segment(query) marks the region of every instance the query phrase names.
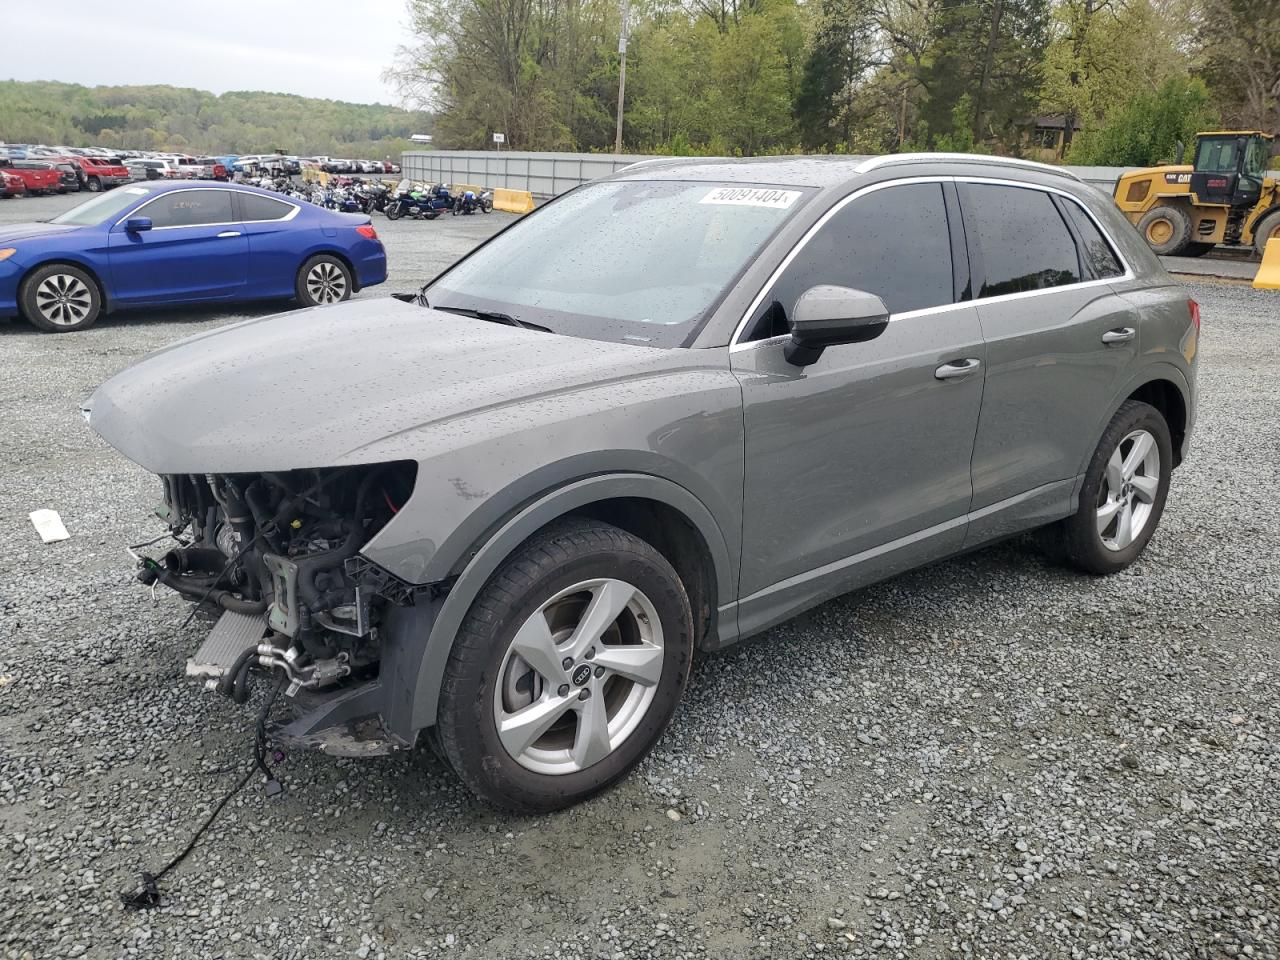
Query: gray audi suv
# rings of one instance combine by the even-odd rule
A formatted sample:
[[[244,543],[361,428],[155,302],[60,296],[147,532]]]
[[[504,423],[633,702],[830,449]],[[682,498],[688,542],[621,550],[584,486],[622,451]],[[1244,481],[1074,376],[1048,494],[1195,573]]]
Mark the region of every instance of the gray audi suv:
[[[280,740],[346,756],[378,755],[429,739],[475,793],[506,809],[542,812],[575,803],[619,780],[653,747],[676,710],[695,655],[729,645],[848,590],[1031,529],[1058,559],[1092,575],[1115,573],[1137,560],[1157,527],[1173,471],[1187,454],[1194,416],[1199,312],[1109,200],[1062,169],[995,157],[937,155],[648,161],[560,196],[483,244],[411,296],[355,301],[242,322],[160,350],[109,380],[85,404],[92,429],[161,480],[162,541],[141,558],[139,579],[171,588],[219,616],[187,672],[242,703],[263,674],[288,705],[273,728]]]

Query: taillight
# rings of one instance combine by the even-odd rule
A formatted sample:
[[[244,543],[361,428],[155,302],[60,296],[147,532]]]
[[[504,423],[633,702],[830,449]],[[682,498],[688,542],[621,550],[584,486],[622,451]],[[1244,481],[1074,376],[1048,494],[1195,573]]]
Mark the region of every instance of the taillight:
[[[375,228],[370,224],[365,224],[356,227],[356,232],[362,236],[373,240],[377,240],[377,234]]]
[[[1188,305],[1190,318],[1195,328],[1198,337],[1201,327],[1201,318],[1200,307],[1198,302],[1193,299],[1188,299]]]

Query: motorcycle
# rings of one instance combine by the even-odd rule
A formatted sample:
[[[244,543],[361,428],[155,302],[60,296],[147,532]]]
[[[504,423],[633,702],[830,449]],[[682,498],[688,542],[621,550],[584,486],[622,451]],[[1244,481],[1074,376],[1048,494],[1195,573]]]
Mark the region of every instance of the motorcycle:
[[[386,204],[385,213],[388,219],[394,221],[403,216],[408,216],[416,219],[435,220],[440,214],[441,208],[435,206],[432,194],[409,189],[407,183],[403,183],[397,189],[396,198]]]
[[[456,201],[452,211],[453,215],[471,215],[477,210],[488,214],[492,209],[492,195],[490,190],[483,191],[478,195],[473,191],[467,190]]]

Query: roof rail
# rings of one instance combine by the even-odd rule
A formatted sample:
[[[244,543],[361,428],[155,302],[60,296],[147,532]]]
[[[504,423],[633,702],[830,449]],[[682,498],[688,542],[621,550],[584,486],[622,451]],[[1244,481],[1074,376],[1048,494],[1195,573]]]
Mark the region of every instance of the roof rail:
[[[900,163],[938,161],[1004,165],[1054,174],[1078,181],[1083,182],[1080,177],[1063,167],[1018,158],[964,153],[919,152],[890,154],[873,157],[859,164],[858,172],[863,173],[885,166]]]

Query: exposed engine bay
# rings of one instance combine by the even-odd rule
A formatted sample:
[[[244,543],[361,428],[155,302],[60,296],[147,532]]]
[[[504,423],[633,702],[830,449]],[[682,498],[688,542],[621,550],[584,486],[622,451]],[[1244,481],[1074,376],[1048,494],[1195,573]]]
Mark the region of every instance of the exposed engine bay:
[[[250,671],[255,667],[284,674],[288,696],[342,686],[375,675],[380,657],[379,628],[388,605],[412,605],[416,591],[358,554],[360,550],[401,508],[412,492],[417,464],[402,461],[364,466],[254,474],[164,475],[164,503],[157,509],[177,546],[157,558],[137,554],[139,580],[145,585],[170,587],[208,612],[223,613],[209,640],[188,666],[188,673],[206,678],[210,687],[242,703],[249,695]]]

